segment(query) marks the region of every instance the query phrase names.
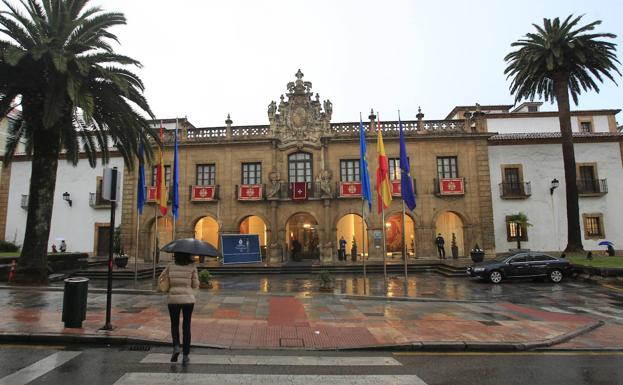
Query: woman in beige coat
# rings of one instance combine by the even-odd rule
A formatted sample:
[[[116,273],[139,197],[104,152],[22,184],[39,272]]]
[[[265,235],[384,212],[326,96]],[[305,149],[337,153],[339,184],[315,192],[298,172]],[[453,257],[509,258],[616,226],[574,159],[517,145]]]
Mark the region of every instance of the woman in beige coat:
[[[182,329],[183,333],[183,364],[189,363],[189,357],[191,338],[191,318],[195,302],[195,298],[193,289],[199,289],[198,273],[192,256],[185,253],[174,253],[174,263],[169,264],[165,270],[161,274],[160,279],[169,279],[168,306],[171,323],[171,332],[174,350],[171,358],[171,362],[177,362],[180,351],[179,320],[181,311],[183,315]]]

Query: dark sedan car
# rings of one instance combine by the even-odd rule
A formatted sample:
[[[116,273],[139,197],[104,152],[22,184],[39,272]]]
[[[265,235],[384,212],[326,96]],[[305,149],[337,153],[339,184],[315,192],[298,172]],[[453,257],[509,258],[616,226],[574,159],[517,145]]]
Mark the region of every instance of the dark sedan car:
[[[571,264],[566,259],[554,257],[543,253],[535,252],[525,252],[509,256],[496,258],[495,260],[485,262],[473,265],[467,268],[467,274],[473,277],[477,277],[486,279],[495,284],[500,283],[503,279],[518,278],[541,277],[547,277],[551,282],[558,283],[571,271]]]

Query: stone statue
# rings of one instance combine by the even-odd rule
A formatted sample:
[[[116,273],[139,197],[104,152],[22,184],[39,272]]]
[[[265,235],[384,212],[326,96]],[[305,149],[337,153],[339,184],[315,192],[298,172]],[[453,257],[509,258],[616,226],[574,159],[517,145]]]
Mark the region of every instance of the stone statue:
[[[324,109],[328,120],[330,120],[332,115],[332,104],[329,99],[328,99],[324,101]]]
[[[268,115],[270,119],[273,119],[277,110],[277,106],[275,101],[271,101],[271,102],[268,106]]]
[[[270,189],[267,196],[269,198],[277,198],[279,194],[281,185],[280,180],[280,175],[278,171],[272,171],[269,173],[269,177],[271,184]]]
[[[332,173],[330,170],[326,169],[320,173],[320,187],[322,194],[323,198],[325,196],[330,197],[331,195],[331,188],[330,181],[332,177]]]

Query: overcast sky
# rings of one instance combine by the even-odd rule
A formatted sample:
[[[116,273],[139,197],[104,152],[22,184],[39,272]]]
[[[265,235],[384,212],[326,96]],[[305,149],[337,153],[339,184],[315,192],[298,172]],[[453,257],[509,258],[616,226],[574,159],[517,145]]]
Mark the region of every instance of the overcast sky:
[[[360,110],[366,117],[371,107],[379,111],[382,120],[395,120],[399,108],[403,119],[414,119],[420,105],[427,119],[443,119],[455,105],[479,104],[513,104],[514,99],[508,92],[509,83],[504,76],[504,57],[510,50],[510,43],[533,31],[532,22],[541,23],[543,17],[564,17],[570,13],[585,14],[584,22],[600,19],[604,22],[598,31],[618,34],[619,58],[623,58],[623,1],[586,0],[460,1],[398,1],[290,0],[286,1],[98,0],[106,10],[124,12],[129,25],[115,29],[121,43],[118,51],[140,60],[145,66],[138,71],[147,86],[146,94],[155,114],[163,118],[187,116],[195,126],[221,126],[229,112],[235,125],[268,124],[266,110],[271,100],[278,100],[299,67],[322,100],[329,98],[333,104],[333,122],[357,121]],[[581,96],[579,109],[618,108],[623,107],[623,88],[608,82],[602,86],[600,94],[592,93]],[[618,121],[623,124],[623,114],[618,114]]]

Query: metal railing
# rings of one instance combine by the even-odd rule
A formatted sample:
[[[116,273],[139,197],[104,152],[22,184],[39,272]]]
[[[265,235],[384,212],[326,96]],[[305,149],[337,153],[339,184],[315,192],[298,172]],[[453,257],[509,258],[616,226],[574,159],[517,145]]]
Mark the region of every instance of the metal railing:
[[[598,194],[602,195],[608,193],[607,183],[607,179],[578,179],[577,182],[578,194]]]
[[[464,177],[458,177],[456,178],[436,178],[433,180],[434,186],[434,194],[438,196],[463,196],[465,193],[465,182],[466,182]],[[449,189],[445,191],[442,191],[441,186],[441,182],[448,179],[457,180],[462,185],[458,186],[455,186],[453,190]]]
[[[89,203],[90,207],[98,208],[100,207],[109,206],[110,202],[109,201],[102,198],[100,194],[91,192],[89,194]]]
[[[503,198],[526,198],[531,196],[531,186],[530,182],[512,182],[510,183],[500,183],[499,186],[500,196]]]

